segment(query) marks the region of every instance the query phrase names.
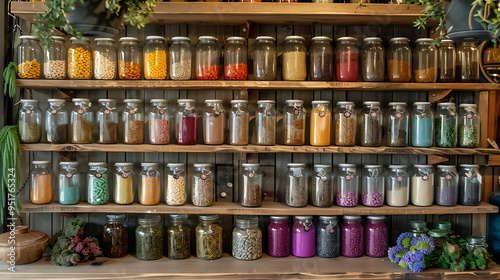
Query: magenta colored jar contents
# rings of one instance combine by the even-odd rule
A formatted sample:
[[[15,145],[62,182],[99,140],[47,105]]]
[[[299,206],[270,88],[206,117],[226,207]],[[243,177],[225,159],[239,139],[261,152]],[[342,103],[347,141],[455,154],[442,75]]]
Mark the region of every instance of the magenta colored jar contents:
[[[363,255],[364,245],[364,232],[363,227],[361,223],[360,218],[355,220],[349,220],[345,218],[342,225],[342,234],[341,232],[342,240],[342,255],[346,257],[359,257]]]
[[[315,236],[316,236],[314,224],[312,222],[312,218],[306,222],[304,221],[295,220],[295,222],[292,231],[292,254],[297,257],[313,257],[315,253]]]
[[[177,143],[179,144],[190,145],[195,145],[197,142],[197,117],[182,117],[182,118],[181,122],[177,123]]]
[[[337,55],[336,60],[336,77],[337,81],[356,82],[358,79],[358,52],[350,51],[344,51],[346,52],[341,52]]]
[[[337,203],[339,206],[352,207],[357,205],[358,203],[358,199],[356,193],[352,192],[347,192],[341,193],[343,192],[339,191],[337,193]]]
[[[383,257],[387,255],[387,249],[388,251],[387,242],[387,227],[384,219],[380,220],[372,220],[368,218],[366,226],[366,255],[373,257]]]
[[[290,246],[291,232],[291,228],[288,223],[287,219],[283,220],[271,220],[271,221],[268,227],[268,255],[274,257],[286,257],[290,255]]]
[[[367,191],[363,191],[362,194],[362,204],[365,206],[378,207],[383,205],[384,197],[382,193],[380,192],[372,192],[368,193]]]

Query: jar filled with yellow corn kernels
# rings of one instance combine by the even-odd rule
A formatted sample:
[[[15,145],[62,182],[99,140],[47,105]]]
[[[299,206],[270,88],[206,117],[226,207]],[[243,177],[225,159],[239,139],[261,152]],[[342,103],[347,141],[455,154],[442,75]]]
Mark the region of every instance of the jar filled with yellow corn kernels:
[[[120,79],[125,80],[136,80],[141,79],[142,59],[142,50],[139,44],[139,39],[134,37],[123,37],[119,39],[120,44],[118,52],[118,74]]]
[[[39,43],[39,39],[34,36],[20,36],[21,43],[18,46],[17,74],[19,78],[28,79],[36,79],[40,78],[42,63],[42,49]]]
[[[144,75],[145,79],[149,80],[158,79],[166,79],[167,75],[167,49],[165,45],[165,38],[158,36],[146,36],[146,42],[144,48]]]
[[[80,40],[75,37],[70,38],[71,44],[68,50],[68,68],[67,66],[69,79],[91,79],[92,73],[92,51],[89,39],[85,38],[82,40]]]

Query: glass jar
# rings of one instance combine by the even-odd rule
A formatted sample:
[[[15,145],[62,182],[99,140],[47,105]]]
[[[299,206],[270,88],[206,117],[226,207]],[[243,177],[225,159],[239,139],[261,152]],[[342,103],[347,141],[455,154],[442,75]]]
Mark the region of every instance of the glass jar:
[[[232,256],[237,259],[242,260],[254,260],[258,259],[262,257],[262,233],[258,225],[259,221],[257,216],[240,216],[236,218],[236,226],[232,233]]]
[[[312,216],[294,216],[294,224],[292,230],[292,254],[297,257],[313,257],[315,253],[315,242],[316,232],[315,227]]]
[[[335,137],[335,145],[340,146],[354,146],[356,142],[356,123],[357,117],[354,102],[345,101],[341,101],[336,104],[335,113],[336,130]]]
[[[334,188],[333,175],[331,171],[332,167],[331,165],[319,164],[314,164],[314,172],[312,178],[312,182],[310,192],[310,201],[313,206],[322,207],[329,207],[333,206],[334,202]]]
[[[48,99],[47,101],[49,105],[45,112],[45,122],[47,141],[48,143],[59,144],[67,143],[68,139],[69,113],[65,105],[66,100],[62,99]]]
[[[202,36],[198,38],[198,44],[196,48],[196,75],[198,80],[217,80],[219,77],[219,49],[217,43],[217,38],[210,36]]]
[[[65,41],[64,37],[58,36],[52,36],[53,42],[49,43],[48,47],[44,48],[44,75],[45,79],[66,79],[67,75],[66,65],[67,51],[65,45]]]
[[[433,229],[428,232],[429,237],[432,237],[435,242],[435,246],[438,247],[442,247],[446,246],[446,240],[449,235],[447,231],[438,229]]]
[[[170,76],[172,80],[187,80],[191,79],[192,73],[192,53],[190,44],[191,40],[186,37],[173,37],[171,40],[171,45],[169,49],[170,57]]]
[[[383,206],[384,202],[385,179],[382,165],[365,165],[364,167],[362,181],[362,194],[361,196],[362,200],[362,204],[365,206],[376,207]]]
[[[226,119],[226,113],[223,105],[221,100],[205,100],[206,105],[204,109],[203,116],[203,136],[205,144],[223,144],[224,142],[225,123]]]
[[[71,37],[71,43],[68,52],[67,63],[68,61],[68,75],[69,79],[91,79],[92,73],[92,50],[90,46],[90,42],[88,38],[83,38],[82,42],[77,37]]]
[[[190,227],[188,223],[188,214],[176,214],[174,215],[170,215],[170,223],[167,229],[167,254],[168,258],[173,259],[187,259],[191,256],[190,249],[191,232]]]
[[[41,138],[42,117],[42,113],[39,107],[39,101],[30,99],[21,99],[20,104],[18,118],[19,139],[21,143],[36,143],[40,142]]]
[[[474,254],[474,257],[486,256],[487,254],[489,257],[488,249],[487,251],[488,246],[486,243],[486,236],[468,236],[467,239],[467,243],[466,247],[468,252]],[[485,262],[487,263],[483,265],[483,269],[487,269],[488,261]],[[481,269],[481,266],[477,268]]]
[[[484,51],[483,58],[483,63],[486,64],[496,64],[500,63],[500,48],[492,46],[490,46]]]
[[[85,144],[92,143],[93,138],[94,122],[94,113],[91,107],[90,99],[84,98],[73,98],[72,101],[75,104],[70,113],[71,130],[70,134],[71,142],[75,144]]]
[[[96,45],[93,51],[94,67],[94,79],[101,80],[113,80],[116,78],[117,58],[117,51],[115,45],[115,40],[112,38],[95,38]]]
[[[283,110],[283,116],[284,134],[283,143],[286,145],[305,145],[306,116],[307,112],[303,105],[304,102],[301,100],[286,100],[285,103],[286,104]]]
[[[408,146],[409,140],[409,113],[407,109],[407,104],[403,102],[390,102],[388,105],[389,109],[388,110],[385,118],[386,132],[386,145],[390,147],[404,147]]]
[[[163,80],[167,78],[167,49],[165,45],[165,38],[160,36],[147,36],[145,41],[144,50],[144,76],[146,80]]]
[[[412,77],[412,51],[409,45],[409,39],[404,37],[399,37],[390,39],[390,46],[387,52],[387,62],[388,78],[390,82],[410,82]]]
[[[358,205],[359,183],[359,174],[357,174],[356,165],[354,164],[338,164],[338,172],[336,176],[337,186],[337,190],[336,199],[338,206],[351,207]]]
[[[141,185],[140,189],[139,200],[140,204],[145,205],[157,205],[160,201],[161,186],[160,181],[160,172],[158,163],[141,163],[142,168],[142,172],[140,173],[141,177]]]
[[[434,131],[434,113],[431,107],[431,102],[415,102],[413,105],[413,110],[411,116],[411,132],[412,146],[417,147],[430,147],[433,145]]]
[[[304,41],[306,40],[300,36],[286,36],[283,49],[282,66],[282,79],[286,81],[305,81],[307,76],[306,65],[306,47]]]
[[[134,180],[133,163],[122,162],[124,163],[115,163],[116,170],[114,174],[114,202],[117,204],[132,204],[134,201]]]
[[[276,112],[275,101],[271,100],[257,100],[258,107],[256,111],[255,121],[256,127],[256,145],[275,145],[276,133]]]
[[[178,144],[187,145],[195,145],[197,142],[197,116],[196,101],[192,99],[180,99],[176,102],[178,103],[178,108],[176,114],[176,138]]]
[[[410,221],[409,224],[409,232],[412,232],[415,237],[420,237],[427,234],[429,230],[427,227],[427,223],[424,221],[418,220],[414,220],[416,221]]]
[[[89,204],[96,205],[100,205],[107,204],[109,200],[109,180],[107,164],[106,162],[88,162],[89,170],[87,176],[87,200]]]
[[[359,257],[363,255],[364,247],[364,231],[360,216],[344,216],[341,231],[342,229],[342,255],[346,257]]]
[[[328,37],[322,36],[318,36],[311,39],[312,43],[309,49],[309,76],[312,81],[333,81],[333,48],[331,44],[332,39]]]
[[[437,57],[437,52],[436,48],[432,46],[434,39],[428,38],[420,38],[416,40],[416,46],[413,55],[414,81],[418,83],[435,83],[437,79],[437,65],[438,60]]]
[[[457,122],[458,116],[455,104],[446,102],[444,103],[438,103],[436,112],[435,117],[435,129],[436,141],[435,145],[438,147],[457,147]]]
[[[452,224],[451,222],[443,221],[438,221],[434,223],[434,228],[437,229],[446,231],[448,234],[449,235],[453,235],[454,233],[452,229]]]
[[[476,206],[480,204],[481,200],[482,184],[482,176],[479,172],[479,165],[471,164],[460,164],[461,169],[459,175],[459,185],[458,192],[459,194],[458,203],[462,205],[472,206]]]
[[[167,172],[167,182],[165,194],[166,198],[166,203],[169,205],[177,206],[186,204],[187,198],[187,192],[186,171],[184,163],[168,163],[167,166],[169,169]]]
[[[151,104],[148,115],[149,115],[149,140],[151,144],[169,144],[170,136],[170,115],[168,107],[168,100],[164,99],[152,99],[150,102]]]
[[[59,165],[58,183],[59,191],[59,203],[66,205],[77,204],[80,200],[81,186],[82,182],[80,173],[78,171],[78,162],[60,162]]]
[[[199,223],[196,229],[196,249],[197,257],[201,259],[210,260],[221,258],[223,253],[223,236],[222,227],[219,221],[219,215],[200,215],[199,218]]]
[[[458,141],[458,145],[461,147],[472,148],[476,148],[479,146],[480,138],[480,115],[477,109],[477,104],[460,104],[459,109],[458,128],[459,132]]]
[[[104,225],[103,236],[103,242],[102,248],[104,256],[110,258],[119,258],[127,256],[128,246],[128,229],[126,223],[126,214],[107,214],[106,217],[106,224]]]
[[[331,137],[331,129],[332,115],[332,111],[330,107],[330,101],[312,101],[312,109],[310,119],[311,120],[310,127],[310,144],[313,146],[326,146],[330,145]]]
[[[194,164],[195,171],[193,172],[192,183],[192,188],[191,192],[192,196],[192,201],[193,205],[198,206],[212,206],[214,202],[215,198],[215,193],[214,176],[211,169],[211,164]]]
[[[434,199],[434,174],[432,165],[414,165],[414,171],[412,175],[411,186],[411,201],[413,205],[420,206],[432,206]]]
[[[51,203],[53,199],[52,174],[50,165],[50,161],[32,161],[33,169],[31,172],[31,182],[30,199],[33,204],[44,204]]]
[[[475,83],[479,82],[479,51],[476,42],[459,42],[457,48],[457,59],[456,63],[457,67],[457,81],[467,83]]]
[[[368,37],[363,40],[364,44],[361,50],[361,74],[363,82],[383,82],[385,79],[385,49],[382,43],[382,39],[378,37]]]
[[[438,82],[451,83],[455,82],[456,72],[456,55],[454,41],[446,39],[445,40],[441,40],[440,45],[438,49]]]
[[[118,75],[121,80],[137,80],[141,79],[141,73],[143,54],[139,44],[139,39],[134,37],[123,37],[119,39],[120,43],[118,50]]]
[[[316,230],[316,252],[319,257],[326,258],[334,258],[340,256],[340,229],[338,224],[338,220],[337,216],[319,216],[318,220],[319,219]]]
[[[409,180],[409,176],[406,165],[389,165],[388,167],[389,171],[387,175],[386,182],[386,202],[389,206],[402,207],[407,206],[409,202],[410,193],[409,186],[410,188]]]
[[[366,232],[365,234],[366,238],[365,242],[366,248],[366,255],[370,257],[384,257],[387,255],[388,247],[388,228],[385,222],[386,219],[385,216],[368,216],[365,228]]]
[[[247,106],[248,102],[247,100],[232,100],[229,118],[229,145],[247,145],[249,140],[249,111]]]
[[[303,207],[307,206],[308,202],[308,175],[306,171],[306,163],[287,163],[288,170],[286,175],[285,198],[285,202],[287,206],[296,207]]]
[[[268,255],[272,257],[286,257],[290,255],[291,229],[290,225],[288,223],[288,216],[270,216],[270,222],[268,228]]]
[[[434,198],[437,205],[446,206],[454,206],[457,204],[458,196],[458,191],[459,175],[454,165],[438,165],[437,168],[435,186]]]
[[[41,67],[43,62],[43,58],[42,49],[39,43],[40,40],[34,36],[20,36],[19,39],[21,42],[17,47],[17,76],[22,79],[36,79],[40,78],[41,71]]]
[[[276,80],[277,66],[277,56],[276,51],[275,38],[267,36],[258,36],[254,45],[253,56],[253,60],[254,80],[261,81],[269,81]]]
[[[383,114],[380,106],[380,102],[374,101],[364,101],[363,104],[362,115],[360,119],[360,130],[361,146],[376,147],[380,146],[382,143],[383,137],[382,139],[383,133],[382,129],[383,125]]]
[[[358,79],[358,58],[359,60],[358,47],[356,46],[357,40],[352,37],[342,37],[337,40],[337,46],[335,50],[336,64],[336,80],[346,82],[356,82]]]
[[[162,225],[160,215],[149,215],[144,217],[138,218],[138,226],[135,232],[136,246],[136,257],[141,260],[154,260],[161,259],[163,255],[164,230]]]
[[[240,175],[240,180],[239,201],[242,206],[251,207],[258,207],[262,206],[263,199],[262,194],[263,178],[263,174],[260,168],[260,164],[256,163],[242,163],[242,172],[238,175]]]
[[[247,58],[248,54],[247,55],[246,39],[242,37],[230,37],[227,39],[227,43],[224,49],[224,75],[226,80],[246,80],[248,76]]]
[[[125,107],[122,114],[123,132],[123,138],[125,144],[142,144],[144,141],[143,137],[144,131],[144,113],[141,99],[124,99]]]
[[[99,99],[98,102],[100,106],[97,111],[98,140],[98,143],[107,144],[113,144],[118,143],[118,132],[119,118],[115,99]]]

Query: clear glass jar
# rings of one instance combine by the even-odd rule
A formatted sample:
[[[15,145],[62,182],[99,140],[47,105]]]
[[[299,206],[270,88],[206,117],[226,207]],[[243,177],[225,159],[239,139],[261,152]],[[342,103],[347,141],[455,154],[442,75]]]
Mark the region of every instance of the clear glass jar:
[[[123,132],[123,140],[125,144],[140,144],[144,143],[144,136],[143,138],[144,130],[144,112],[141,99],[124,99],[125,107],[122,114]]]
[[[134,37],[123,37],[119,39],[120,43],[118,50],[118,75],[121,80],[137,80],[141,79],[142,63],[143,55],[142,50],[139,44],[139,39]]]
[[[359,61],[358,47],[356,46],[357,40],[352,37],[342,37],[337,40],[337,46],[335,50],[336,64],[336,80],[346,82],[356,82],[358,79],[358,59]]]
[[[232,233],[232,256],[237,259],[242,260],[254,260],[258,259],[262,257],[262,233],[259,227],[259,221],[257,216],[238,216],[236,219],[236,226]]]
[[[256,127],[256,145],[275,145],[276,133],[276,123],[277,119],[276,116],[276,112],[275,101],[271,100],[257,100],[258,107],[256,111],[255,121]]]
[[[205,144],[224,144],[224,135],[225,129],[226,113],[223,105],[221,100],[205,100],[206,105],[204,109],[203,116],[203,136]]]
[[[363,40],[364,44],[361,50],[361,74],[363,82],[383,82],[385,79],[385,49],[382,43],[382,39],[378,37],[368,37]]]
[[[434,199],[434,173],[432,165],[414,165],[414,171],[412,175],[411,186],[411,201],[413,205],[420,206],[432,206]]]
[[[19,139],[21,143],[36,143],[40,142],[41,138],[42,117],[42,113],[39,107],[39,101],[30,99],[21,99],[19,108],[18,119]]]
[[[141,163],[142,168],[141,177],[141,185],[139,195],[139,200],[140,204],[145,205],[157,205],[160,201],[161,186],[160,179],[161,177],[159,165],[158,163]]]
[[[487,251],[488,246],[486,242],[486,236],[468,236],[467,239],[467,244],[466,246],[468,253],[473,253],[475,257],[484,256],[489,255],[488,250]],[[482,269],[486,269],[488,264],[487,260],[486,263]],[[481,269],[481,266],[477,268]]]
[[[443,247],[446,246],[446,240],[449,235],[447,231],[438,229],[433,229],[428,232],[429,237],[432,237],[435,242],[435,246],[439,247]]]
[[[268,228],[268,255],[272,257],[286,257],[290,255],[291,232],[291,228],[288,222],[288,216],[270,216],[270,222]]]
[[[114,202],[117,204],[132,204],[134,201],[134,192],[135,194],[134,185],[134,180],[133,163],[122,162],[124,163],[115,163],[116,170],[114,174]]]
[[[33,169],[31,172],[31,178],[30,201],[34,204],[44,204],[51,203],[53,199],[52,174],[50,163],[50,161],[32,161]]]
[[[75,144],[85,144],[92,143],[93,138],[94,122],[94,111],[92,110],[90,100],[86,98],[73,98],[72,101],[75,104],[70,113],[70,119],[71,125],[70,134],[71,142]]]
[[[41,69],[43,62],[43,58],[42,49],[39,43],[40,40],[34,36],[20,36],[19,38],[21,42],[17,47],[17,76],[22,79],[36,79],[40,78],[41,73]]]
[[[117,60],[117,51],[115,45],[115,40],[112,38],[95,38],[96,45],[93,50],[94,68],[94,79],[101,80],[113,80],[116,78]]]
[[[431,102],[415,102],[413,105],[413,110],[411,116],[411,142],[412,146],[417,147],[430,147],[433,145],[434,131],[434,113],[431,107]]]
[[[438,169],[436,173],[435,180],[435,185],[434,200],[437,205],[446,206],[454,206],[457,204],[458,196],[458,191],[459,175],[454,165],[438,165],[437,167]]]
[[[151,144],[169,144],[170,138],[170,115],[168,105],[168,100],[164,99],[152,99],[150,102],[151,104],[148,115],[149,115],[149,140]]]
[[[338,101],[334,112],[335,116],[336,129],[335,138],[335,145],[340,146],[354,146],[356,142],[356,134],[357,126],[356,122],[357,118],[354,102],[344,101]]]
[[[160,215],[149,215],[147,216],[138,218],[138,226],[135,232],[136,250],[136,257],[141,260],[155,260],[163,258],[164,238],[164,232],[163,227],[161,223],[161,219]]]
[[[219,221],[219,215],[200,215],[199,218],[199,223],[196,229],[196,249],[197,257],[201,259],[210,260],[221,258],[223,253],[223,236],[222,227]]]
[[[389,206],[402,207],[407,206],[409,202],[410,193],[410,189],[409,176],[406,165],[389,165],[388,167],[389,171],[386,178],[386,202]]]
[[[412,50],[409,44],[409,39],[404,37],[398,37],[390,39],[390,46],[387,51],[387,66],[388,78],[390,82],[407,82],[411,81],[412,75]]]
[[[186,37],[173,37],[171,40],[171,45],[169,49],[170,57],[170,76],[172,80],[187,80],[191,79],[192,73],[192,59],[191,40]]]
[[[187,200],[187,192],[186,171],[184,163],[168,163],[167,166],[169,168],[167,172],[167,181],[165,194],[166,198],[166,204],[174,206],[184,205]]]
[[[285,202],[287,206],[296,207],[303,207],[307,206],[308,202],[308,189],[309,177],[306,171],[306,163],[287,163],[288,170],[286,175],[285,196]]]
[[[67,50],[65,46],[65,41],[64,37],[58,36],[52,36],[53,41],[44,49],[44,75],[45,79],[66,79],[67,75],[66,64],[67,54]]]
[[[144,50],[144,78],[147,80],[163,80],[167,78],[167,49],[165,45],[165,38],[160,36],[147,36],[145,41]]]
[[[48,143],[59,144],[67,143],[68,139],[69,113],[65,105],[66,100],[62,99],[48,99],[49,106],[45,111],[45,117],[46,137]]]
[[[475,83],[479,82],[479,51],[476,42],[459,42],[457,48],[457,59],[456,63],[457,67],[457,81],[467,83]]]
[[[313,206],[322,207],[329,207],[333,206],[334,202],[334,184],[333,175],[331,171],[332,167],[331,165],[319,164],[314,164],[314,172],[312,176],[312,182],[310,190],[310,201]]]
[[[277,66],[277,55],[276,51],[275,38],[267,36],[258,36],[253,48],[253,60],[254,80],[261,81],[269,81],[276,80]]]
[[[92,75],[92,50],[90,46],[90,42],[88,38],[85,38],[81,41],[75,37],[70,38],[71,43],[68,51],[68,55],[67,59],[68,65],[67,70],[69,79],[91,79]]]
[[[239,184],[240,188],[239,193],[239,201],[242,206],[251,207],[258,207],[262,206],[263,198],[262,194],[263,178],[263,174],[260,168],[260,164],[256,163],[242,163],[242,172],[238,175],[240,175],[240,180]]]
[[[386,220],[385,216],[368,216],[367,221],[365,227],[366,232],[365,235],[366,237],[365,241],[366,255],[370,257],[384,257],[387,255],[388,247],[388,228],[386,224]]]
[[[303,105],[305,103],[301,100],[285,100],[285,106],[283,110],[283,118],[284,132],[283,143],[286,145],[305,145],[306,123],[306,116],[307,112]]]
[[[119,258],[127,256],[128,246],[128,230],[126,222],[126,214],[107,214],[106,217],[106,224],[104,225],[103,236],[102,248],[104,256],[110,258]]]
[[[188,214],[176,214],[174,215],[170,215],[170,223],[167,229],[167,246],[168,251],[167,256],[171,259],[187,259],[191,256],[190,249],[190,242],[191,232],[190,227],[188,223]]]
[[[340,239],[340,229],[337,216],[319,216],[318,218],[319,220],[317,224],[316,231],[316,252],[319,257],[326,258],[334,258],[340,255],[341,240]]]
[[[343,219],[342,229],[341,227],[342,232],[341,237],[342,235],[342,255],[346,257],[359,257],[363,255],[364,249],[364,229],[361,223],[361,216],[344,216]]]
[[[380,106],[380,102],[376,101],[364,101],[363,104],[362,115],[360,118],[360,136],[361,146],[376,147],[381,146],[383,139],[383,114]]]
[[[196,48],[196,76],[198,80],[217,80],[219,77],[219,49],[217,43],[217,38],[210,36],[202,36],[198,38],[198,44]]]
[[[440,45],[438,49],[438,82],[451,83],[455,82],[456,72],[456,55],[454,41],[446,39],[445,40],[441,40]]]
[[[409,232],[412,232],[415,237],[420,237],[427,234],[429,230],[427,227],[427,223],[424,221],[418,220],[414,220],[416,221],[410,221],[409,224]]]
[[[292,254],[297,257],[313,257],[315,253],[315,243],[316,231],[315,226],[313,222],[313,216],[294,216],[294,224],[292,230]]]
[[[408,146],[409,142],[409,113],[407,109],[407,104],[403,102],[390,102],[388,105],[389,108],[387,112],[385,117],[386,133],[386,145],[390,147],[404,147]]]
[[[80,201],[81,193],[81,186],[82,182],[80,173],[78,171],[78,162],[60,162],[59,165],[58,183],[59,191],[59,203],[66,205],[76,204]]]
[[[247,145],[249,141],[249,111],[247,106],[248,102],[247,100],[231,100],[231,108],[229,114],[229,145]]]
[[[330,145],[331,137],[331,129],[332,115],[332,111],[330,107],[330,101],[312,101],[312,109],[310,118],[311,122],[310,127],[310,144],[313,146],[326,146]]]
[[[444,103],[438,103],[435,115],[435,145],[438,147],[457,147],[457,125],[458,115],[455,104],[446,102]]]
[[[350,207],[356,206],[358,204],[359,186],[359,174],[357,174],[356,165],[354,164],[338,164],[338,172],[336,176],[336,182],[337,188],[336,201],[339,206]]]
[[[248,53],[246,44],[246,39],[242,37],[230,37],[227,39],[227,43],[224,49],[224,75],[226,80],[246,80],[248,76],[248,67],[247,59]]]
[[[284,43],[282,61],[282,79],[286,81],[305,81],[307,76],[306,57],[306,47],[304,41],[306,40],[300,36],[287,36]]]
[[[176,138],[178,144],[187,145],[195,145],[197,142],[197,117],[196,101],[192,99],[180,99],[176,102],[178,103],[178,108],[176,114]]]
[[[322,36],[318,36],[311,39],[312,43],[309,49],[309,76],[312,81],[333,81],[333,48],[331,44],[332,39],[328,37]]]
[[[109,200],[109,180],[107,164],[106,162],[88,162],[89,170],[87,176],[87,203],[94,205],[100,205],[107,204]]]
[[[413,53],[413,59],[414,81],[418,83],[436,83],[438,71],[437,70],[438,63],[437,49],[431,45],[435,39],[427,38],[420,38],[416,40],[416,46]]]
[[[215,192],[214,175],[211,169],[212,168],[211,164],[194,164],[195,171],[193,172],[192,183],[192,188],[191,192],[193,205],[202,207],[211,206],[214,204],[215,196]]]
[[[116,103],[118,102],[114,99],[99,99],[98,102],[100,106],[97,111],[98,140],[98,143],[107,144],[113,144],[118,143],[118,133],[119,117]]]
[[[365,165],[363,171],[362,188],[362,192],[361,196],[362,200],[362,204],[365,206],[376,207],[383,206],[384,202],[385,179],[382,165]]]
[[[480,115],[477,109],[477,104],[460,104],[459,108],[458,129],[458,146],[462,147],[471,148],[476,148],[479,146],[480,138]]]
[[[458,192],[459,194],[458,203],[462,205],[472,206],[476,206],[480,204],[481,200],[482,186],[482,176],[479,172],[479,165],[471,164],[460,164],[461,169],[459,175],[459,185]]]

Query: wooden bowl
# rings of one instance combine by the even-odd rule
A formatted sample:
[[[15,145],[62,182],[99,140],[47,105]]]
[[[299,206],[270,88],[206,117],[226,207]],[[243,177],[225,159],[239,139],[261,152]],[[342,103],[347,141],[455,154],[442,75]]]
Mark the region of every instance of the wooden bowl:
[[[17,226],[13,232],[9,231],[0,235],[0,261],[10,265],[19,265],[28,264],[36,261],[41,258],[48,245],[49,237],[48,235],[40,231],[30,231],[27,226]]]

